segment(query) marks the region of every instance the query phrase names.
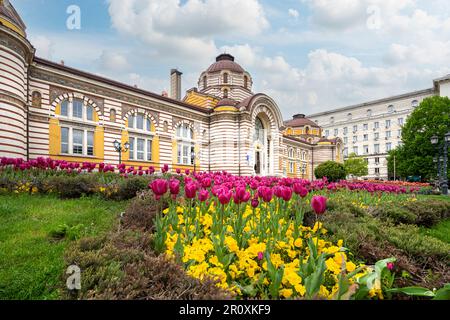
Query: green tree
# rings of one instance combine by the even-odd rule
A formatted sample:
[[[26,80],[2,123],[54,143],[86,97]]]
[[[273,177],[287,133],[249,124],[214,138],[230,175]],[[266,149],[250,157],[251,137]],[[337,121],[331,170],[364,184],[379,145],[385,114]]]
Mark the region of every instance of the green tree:
[[[316,168],[314,172],[317,179],[320,179],[326,176],[329,181],[336,182],[340,180],[345,179],[346,175],[346,172],[343,164],[333,161],[328,161],[321,164]]]
[[[345,170],[347,175],[351,175],[357,177],[365,176],[368,175],[368,164],[363,158],[359,157],[354,153],[351,153],[348,158],[344,163]]]
[[[393,174],[393,162],[395,154],[396,170],[397,177],[417,176],[421,176],[423,180],[428,180],[436,177],[436,167],[433,162],[433,158],[437,153],[436,147],[432,145],[430,140],[432,136],[437,135],[441,143],[446,133],[450,131],[450,99],[446,97],[440,97],[436,96],[424,99],[420,105],[412,113],[408,118],[402,130],[402,139],[403,145],[397,149],[388,156],[388,167]]]

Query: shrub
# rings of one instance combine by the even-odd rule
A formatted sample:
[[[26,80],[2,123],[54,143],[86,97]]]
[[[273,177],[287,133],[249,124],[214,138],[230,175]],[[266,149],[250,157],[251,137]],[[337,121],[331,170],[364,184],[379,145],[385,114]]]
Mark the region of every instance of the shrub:
[[[406,208],[389,205],[381,205],[372,210],[372,215],[382,220],[389,220],[396,224],[413,224],[416,222],[417,216]]]
[[[346,175],[346,171],[343,164],[333,161],[328,161],[321,164],[316,168],[314,172],[317,179],[321,179],[325,176],[329,181],[336,182],[340,180],[345,179]]]
[[[168,260],[163,256],[157,256],[150,249],[150,238],[148,233],[135,232],[128,229],[110,236],[99,239],[83,239],[74,244],[72,249],[66,252],[66,265],[77,264],[83,271],[81,289],[78,295],[78,299],[104,299],[108,300],[139,299],[153,300],[178,299],[186,300],[191,299],[225,299],[230,298],[224,291],[217,287],[213,281],[207,279],[201,282],[187,275],[179,266]],[[70,292],[62,288],[66,298],[73,298]]]
[[[120,201],[123,200],[128,200],[134,198],[138,192],[148,189],[148,185],[151,180],[149,177],[139,176],[132,176],[125,179],[119,180],[115,189],[115,192],[113,192],[109,195],[106,196],[111,199]]]
[[[416,225],[421,226],[430,227],[442,220],[450,217],[450,202],[445,201],[433,200],[429,200],[425,201],[418,201],[407,203],[403,206],[417,217],[415,223]]]
[[[79,198],[84,195],[89,195],[94,194],[99,183],[97,175],[89,174],[82,174],[75,176],[56,176],[49,178],[47,183],[49,189],[56,193],[62,198]]]

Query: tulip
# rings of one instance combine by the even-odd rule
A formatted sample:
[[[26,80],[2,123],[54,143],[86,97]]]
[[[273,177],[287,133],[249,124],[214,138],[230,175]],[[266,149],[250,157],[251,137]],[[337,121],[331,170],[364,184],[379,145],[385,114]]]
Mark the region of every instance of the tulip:
[[[199,201],[203,202],[207,200],[209,197],[209,191],[205,189],[203,189],[199,192],[198,197]]]
[[[156,200],[159,200],[161,196],[162,196],[168,191],[169,185],[168,181],[163,179],[157,179],[153,181],[149,186],[152,190],[155,195]]]
[[[178,194],[179,194],[180,188],[180,181],[176,179],[171,179],[169,182],[169,189],[173,199],[175,199]]]
[[[256,199],[252,199],[251,204],[251,205],[253,208],[257,208],[259,204],[259,203],[258,199],[254,198]]]
[[[323,196],[314,196],[311,201],[311,206],[314,211],[317,215],[319,215],[323,214],[326,210],[326,204],[327,198]]]
[[[197,187],[194,183],[190,182],[185,185],[185,194],[186,198],[191,199],[195,198],[196,197]]]
[[[164,168],[161,168],[162,173],[167,173],[169,171],[169,167],[166,163],[163,167]]]
[[[390,262],[387,263],[387,267],[391,272],[394,268],[394,263]]]
[[[287,202],[291,200],[292,196],[292,189],[289,187],[283,187],[281,191],[281,195],[283,199],[283,200]]]
[[[258,252],[258,254],[257,258],[259,261],[263,260],[264,254],[263,256],[263,252]]]
[[[181,174],[181,169],[179,168],[177,168],[176,171],[177,174]]]
[[[223,205],[227,204],[230,202],[232,195],[232,191],[228,189],[223,189],[219,192],[218,196],[219,202]]]

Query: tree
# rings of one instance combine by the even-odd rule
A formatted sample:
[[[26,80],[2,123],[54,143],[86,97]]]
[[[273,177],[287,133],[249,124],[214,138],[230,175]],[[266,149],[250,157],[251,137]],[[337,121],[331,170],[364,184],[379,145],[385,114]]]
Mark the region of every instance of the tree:
[[[412,113],[408,118],[402,130],[402,139],[403,145],[395,150],[395,152],[391,152],[388,158],[388,165],[393,175],[393,162],[395,153],[396,171],[397,177],[417,176],[421,176],[423,181],[432,179],[436,176],[437,172],[433,159],[437,154],[436,148],[432,145],[430,140],[432,136],[436,135],[442,143],[445,133],[450,132],[450,99],[446,97],[440,97],[436,96],[424,99],[420,105]]]
[[[336,182],[340,180],[345,179],[346,175],[346,172],[343,164],[333,161],[328,161],[321,164],[316,168],[314,172],[317,179],[320,179],[326,176],[329,181]]]
[[[368,175],[368,164],[363,158],[359,157],[354,153],[351,153],[348,158],[344,163],[345,170],[347,175],[351,175],[357,177],[365,176]]]

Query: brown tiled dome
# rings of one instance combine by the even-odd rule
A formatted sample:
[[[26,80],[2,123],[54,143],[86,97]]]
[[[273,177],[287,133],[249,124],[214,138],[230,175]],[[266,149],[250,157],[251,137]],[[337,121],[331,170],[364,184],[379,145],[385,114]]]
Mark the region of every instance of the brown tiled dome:
[[[207,70],[208,73],[219,72],[223,70],[227,70],[239,73],[243,73],[245,71],[239,64],[234,61],[234,57],[232,55],[228,54],[221,54],[216,58],[216,62],[211,65]]]
[[[283,124],[288,127],[302,127],[306,125],[308,125],[312,127],[319,128],[318,124],[307,118],[306,118],[304,114],[296,114],[298,115],[294,115],[292,120],[287,121]]]
[[[20,17],[19,15],[12,5],[8,0],[0,0],[0,16],[7,19],[10,23],[14,24],[19,30],[25,34],[26,27],[23,21]]]

